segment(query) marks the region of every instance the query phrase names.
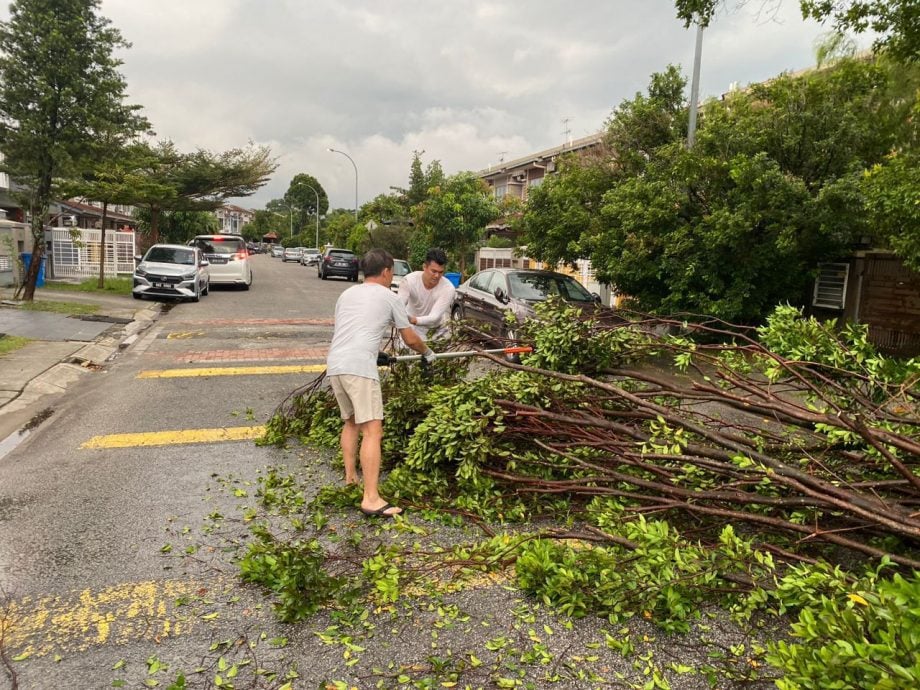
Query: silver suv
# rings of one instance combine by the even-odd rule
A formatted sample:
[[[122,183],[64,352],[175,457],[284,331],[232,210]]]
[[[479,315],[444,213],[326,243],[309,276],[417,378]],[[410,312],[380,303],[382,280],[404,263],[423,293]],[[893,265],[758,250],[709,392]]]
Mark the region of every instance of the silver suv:
[[[248,290],[252,283],[253,279],[250,263],[250,257],[245,240],[240,235],[218,234],[216,235],[199,235],[189,242],[189,245],[198,247],[209,262],[211,284],[225,284],[241,286],[244,290]]]

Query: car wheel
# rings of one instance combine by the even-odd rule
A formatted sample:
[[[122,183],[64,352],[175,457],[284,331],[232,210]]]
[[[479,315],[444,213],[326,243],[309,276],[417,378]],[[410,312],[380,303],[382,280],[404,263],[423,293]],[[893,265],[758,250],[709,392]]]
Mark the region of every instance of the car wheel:
[[[451,314],[451,318],[455,321],[459,321],[463,319],[463,315],[461,306],[455,305],[452,309]]]
[[[191,301],[196,303],[200,301],[201,293],[201,287],[200,283],[196,283],[195,295],[191,299],[190,297]]]
[[[202,295],[206,297],[209,293],[210,286],[209,285],[209,280],[205,285],[204,290],[203,288]]]
[[[142,299],[142,295],[138,293],[133,293],[132,291],[132,297],[135,299],[140,300]]]
[[[321,271],[319,275],[322,280],[327,280],[327,276],[325,272],[326,271]]]

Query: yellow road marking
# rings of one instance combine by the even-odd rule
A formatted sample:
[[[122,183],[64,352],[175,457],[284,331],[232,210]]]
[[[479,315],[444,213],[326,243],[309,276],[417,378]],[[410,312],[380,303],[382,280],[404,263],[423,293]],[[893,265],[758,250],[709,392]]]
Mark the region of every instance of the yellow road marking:
[[[326,365],[287,365],[244,367],[221,367],[148,370],[140,372],[137,376],[138,379],[190,377],[219,376],[259,375],[301,373],[318,373],[326,370]]]
[[[196,595],[212,591],[215,583],[206,584],[193,581],[169,580],[119,584],[97,592],[88,589],[57,596],[29,597],[11,603],[6,616],[6,636],[3,645],[19,654],[42,656],[54,651],[84,651],[94,645],[122,644],[139,639],[158,639],[186,634],[197,620],[194,610],[182,611],[175,601],[180,598],[195,600]]]
[[[265,426],[258,426],[202,429],[176,430],[155,432],[129,433],[95,436],[81,445],[82,449],[124,448],[135,447],[156,446],[246,440],[255,438],[263,435],[265,431]]]
[[[205,336],[207,334],[203,331],[189,331],[187,332],[171,332],[165,337],[168,339],[188,339],[192,338]]]

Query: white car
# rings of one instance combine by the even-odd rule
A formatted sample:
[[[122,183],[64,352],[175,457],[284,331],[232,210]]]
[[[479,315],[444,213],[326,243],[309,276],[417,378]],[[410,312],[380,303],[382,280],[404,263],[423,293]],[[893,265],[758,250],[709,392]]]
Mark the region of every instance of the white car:
[[[403,278],[410,273],[412,269],[407,261],[398,259],[394,259],[393,275],[391,281],[391,290],[397,293],[400,284]]]
[[[302,247],[288,247],[283,249],[281,259],[282,257],[282,262],[293,261],[299,263],[302,255]]]
[[[308,266],[314,265],[318,263],[321,257],[321,254],[319,250],[315,248],[304,248],[300,260],[301,265]]]
[[[209,262],[197,247],[166,244],[156,244],[151,246],[143,257],[135,256],[137,263],[133,277],[132,296],[136,299],[151,297],[187,299],[197,303],[201,296],[208,294],[210,285]]]
[[[270,251],[270,256],[274,258],[278,258],[282,256],[283,252],[283,247],[280,245],[272,245]]]
[[[188,244],[198,247],[210,264],[210,279],[212,284],[224,284],[241,286],[244,290],[248,290],[253,281],[253,277],[250,262],[250,255],[243,237],[237,235],[217,234],[217,235],[198,235]]]

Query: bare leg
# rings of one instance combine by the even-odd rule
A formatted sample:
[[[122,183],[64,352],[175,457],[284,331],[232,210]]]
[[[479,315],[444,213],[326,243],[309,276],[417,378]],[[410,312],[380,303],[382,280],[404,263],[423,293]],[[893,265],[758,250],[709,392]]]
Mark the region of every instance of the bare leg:
[[[341,445],[343,456],[345,471],[345,481],[346,485],[359,483],[356,466],[357,459],[360,427],[354,423],[354,417],[345,420],[341,435]]]
[[[382,420],[372,420],[359,425],[362,435],[360,451],[360,459],[364,482],[364,491],[361,507],[366,510],[376,510],[384,506],[386,502],[379,494],[378,486],[381,457],[381,444],[383,432],[383,425]],[[388,515],[399,514],[402,509],[394,508],[387,511]]]

